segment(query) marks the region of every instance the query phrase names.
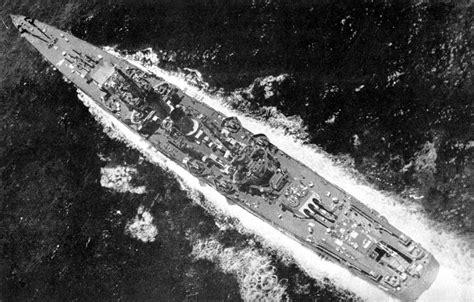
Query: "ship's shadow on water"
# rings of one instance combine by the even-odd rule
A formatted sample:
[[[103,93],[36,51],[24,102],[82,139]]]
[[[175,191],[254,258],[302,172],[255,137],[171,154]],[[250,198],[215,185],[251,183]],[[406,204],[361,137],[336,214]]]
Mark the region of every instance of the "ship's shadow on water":
[[[195,204],[172,176],[158,167],[141,160],[139,153],[109,138],[77,98],[75,89],[63,81],[18,34],[8,21],[8,13],[29,15],[56,26],[96,45],[115,45],[119,50],[133,52],[149,47],[158,53],[161,67],[170,70],[193,68],[203,73],[198,83],[209,83],[208,91],[234,96],[229,101],[235,108],[255,115],[263,107],[275,107],[287,116],[298,115],[307,127],[308,141],[315,143],[376,186],[408,197],[404,202],[421,204],[436,221],[445,221],[446,227],[461,233],[473,233],[472,174],[473,132],[469,122],[472,111],[472,51],[469,47],[469,27],[472,23],[472,8],[447,4],[316,4],[312,6],[258,2],[254,5],[226,5],[212,6],[122,1],[112,5],[99,2],[70,2],[60,5],[39,1],[7,1],[2,4],[1,18],[8,24],[1,29],[0,99],[5,147],[1,147],[3,191],[5,198],[0,200],[0,299],[5,301],[40,300],[241,300],[242,286],[235,271],[222,269],[226,259],[211,260],[193,255],[196,242],[218,242],[220,250],[233,247],[235,260],[251,250],[258,256],[269,258],[279,279],[288,279],[283,299],[337,301],[357,298],[326,281],[315,281],[281,255],[264,247],[250,235],[243,235],[232,228],[217,227],[213,216]],[[138,171],[132,183],[147,188],[146,194],[119,193],[100,186],[100,168],[107,164],[100,157],[108,157],[108,163],[136,166]],[[126,233],[128,223],[134,219],[141,205],[152,214],[157,231],[155,242],[143,243]],[[262,79],[282,74],[288,75],[283,81],[268,83]]]

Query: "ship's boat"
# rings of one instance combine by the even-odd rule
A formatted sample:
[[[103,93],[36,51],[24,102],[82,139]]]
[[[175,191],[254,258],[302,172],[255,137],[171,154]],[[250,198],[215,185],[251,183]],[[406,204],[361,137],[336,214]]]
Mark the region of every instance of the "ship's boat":
[[[25,38],[67,79],[99,105],[113,114],[117,119],[150,141],[156,149],[186,169],[196,177],[225,196],[229,202],[237,204],[325,258],[346,267],[356,275],[374,284],[391,295],[403,300],[415,300],[434,283],[440,265],[429,252],[389,223],[386,218],[369,208],[340,188],[324,179],[309,167],[292,158],[272,144],[265,135],[252,133],[243,127],[236,117],[228,117],[199,101],[188,96],[182,91],[168,82],[67,33],[28,17],[11,15],[14,24]]]

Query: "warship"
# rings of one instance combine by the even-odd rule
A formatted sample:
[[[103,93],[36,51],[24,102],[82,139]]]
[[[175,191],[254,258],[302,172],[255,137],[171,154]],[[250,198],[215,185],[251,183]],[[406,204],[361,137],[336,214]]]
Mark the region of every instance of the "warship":
[[[438,273],[439,263],[427,250],[389,223],[387,219],[338,187],[321,177],[317,172],[278,149],[264,134],[254,134],[244,128],[236,117],[226,116],[203,103],[187,95],[181,90],[161,78],[107,52],[54,27],[25,16],[11,15],[12,20],[22,36],[29,42],[69,81],[101,107],[109,112],[122,123],[145,138],[160,152],[184,168],[201,181],[224,195],[229,203],[238,205],[313,251],[321,257],[337,263],[396,298],[406,301],[414,301],[432,285]]]

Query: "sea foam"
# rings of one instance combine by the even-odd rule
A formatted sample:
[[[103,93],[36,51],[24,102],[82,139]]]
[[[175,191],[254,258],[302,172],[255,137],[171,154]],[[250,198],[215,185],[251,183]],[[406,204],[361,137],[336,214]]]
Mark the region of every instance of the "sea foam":
[[[199,239],[194,242],[192,254],[196,259],[205,259],[217,263],[223,272],[232,274],[236,277],[239,284],[241,297],[246,301],[285,301],[286,279],[279,280],[275,273],[276,269],[270,264],[271,260],[269,256],[264,255],[255,249],[249,248],[238,249],[233,247],[225,247],[217,240],[213,238],[208,238],[204,239]]]
[[[146,193],[146,186],[134,186],[130,183],[132,179],[137,173],[137,169],[134,167],[130,167],[118,165],[113,166],[108,164],[106,167],[101,168],[101,178],[100,182],[102,187],[108,188],[120,193],[128,192],[136,194],[142,194]]]
[[[148,54],[141,54],[137,57],[128,56],[122,57],[139,67],[165,79],[196,99],[229,116],[237,116],[246,128],[253,132],[266,134],[273,143],[293,157],[304,163],[316,171],[322,176],[337,185],[369,206],[387,217],[392,224],[420,243],[436,256],[441,266],[440,272],[437,279],[430,289],[420,297],[420,301],[467,301],[474,296],[473,278],[474,274],[473,257],[465,239],[444,230],[442,225],[429,220],[419,207],[400,203],[397,198],[363,183],[345,168],[335,164],[329,156],[317,148],[286,134],[283,130],[273,128],[262,121],[258,121],[226,106],[222,98],[210,95],[186,81],[183,74],[170,72],[160,69],[156,65],[144,66],[138,61],[139,57],[149,56],[147,60],[153,63],[157,55],[148,50]],[[79,97],[90,109],[93,114],[104,126],[107,133],[111,136],[121,140],[142,152],[148,160],[174,173],[186,187],[199,191],[221,213],[238,219],[246,230],[259,236],[265,242],[274,248],[290,255],[303,270],[316,279],[329,278],[343,289],[347,289],[370,301],[387,301],[392,299],[374,286],[353,275],[347,270],[331,262],[323,260],[310,250],[276,230],[268,224],[236,205],[229,204],[224,197],[211,187],[201,183],[187,171],[160,153],[147,141],[118,121],[115,117],[98,106],[85,95],[79,92]]]

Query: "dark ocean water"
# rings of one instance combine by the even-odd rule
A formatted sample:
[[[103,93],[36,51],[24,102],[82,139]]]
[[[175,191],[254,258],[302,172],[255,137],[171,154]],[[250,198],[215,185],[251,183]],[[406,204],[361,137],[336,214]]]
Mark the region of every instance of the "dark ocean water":
[[[191,200],[172,176],[156,166],[141,162],[138,153],[109,138],[78,99],[75,89],[64,82],[16,32],[6,16],[10,13],[25,14],[56,26],[99,46],[115,46],[118,50],[131,53],[149,47],[159,54],[162,68],[179,71],[190,68],[198,70],[211,93],[241,97],[228,99],[235,108],[258,116],[263,108],[274,106],[287,116],[300,116],[305,125],[308,142],[316,144],[378,188],[405,197],[404,202],[421,204],[433,220],[441,222],[451,231],[469,235],[474,233],[473,172],[474,134],[472,112],[472,6],[461,4],[399,2],[395,4],[360,2],[356,3],[336,2],[293,5],[270,1],[251,4],[210,5],[118,1],[113,4],[84,1],[4,1],[1,5],[1,18],[0,89],[2,132],[1,160],[3,198],[0,203],[0,301],[35,300],[161,300],[240,300],[239,285],[234,275],[222,272],[215,263],[191,258],[192,243],[189,238],[216,238],[223,245],[245,250],[253,238],[231,230],[221,230],[214,224],[214,218]],[[271,258],[280,279],[288,279],[287,299],[339,301],[358,298],[336,289],[330,282],[313,280],[295,266],[259,244],[257,239],[256,249]],[[116,193],[100,186],[100,168],[105,165],[98,154],[106,155],[113,163],[137,166],[139,172],[135,182],[148,188],[147,194]],[[124,233],[127,222],[135,216],[139,204],[148,207],[154,216],[159,234],[154,243],[141,243]],[[261,80],[270,75],[276,76],[287,74],[284,80],[271,85],[272,96],[267,97]],[[240,88],[250,88],[245,94]]]

